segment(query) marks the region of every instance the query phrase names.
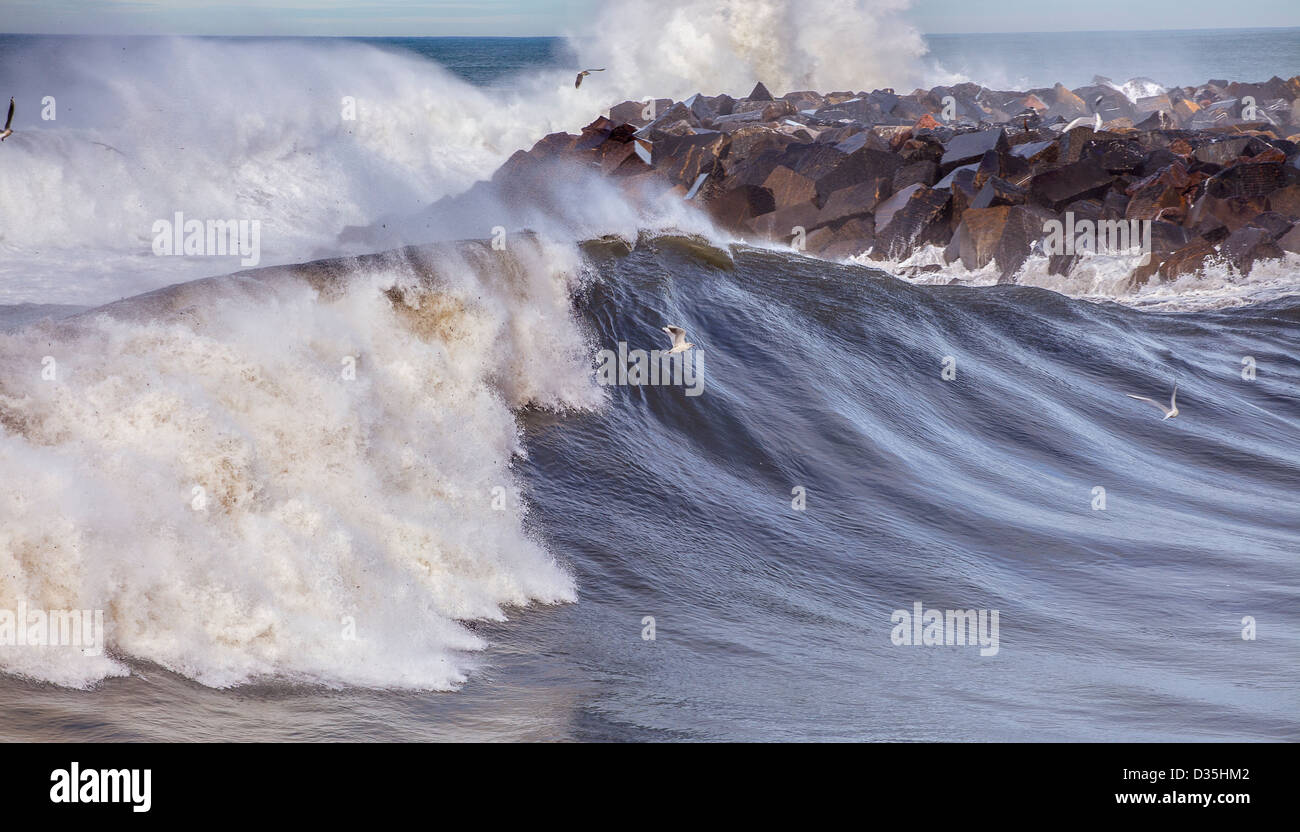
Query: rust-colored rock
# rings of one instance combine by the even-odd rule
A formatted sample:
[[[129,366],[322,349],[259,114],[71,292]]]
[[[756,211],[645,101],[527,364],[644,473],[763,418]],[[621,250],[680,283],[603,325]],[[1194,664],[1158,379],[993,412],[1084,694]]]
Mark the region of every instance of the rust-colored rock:
[[[1291,217],[1300,219],[1300,184],[1283,187],[1276,190],[1267,195],[1265,203],[1267,209]]]
[[[771,191],[760,186],[750,185],[741,185],[725,191],[705,203],[708,212],[718,224],[725,228],[738,231],[744,229],[749,221],[757,216],[775,211],[776,207]]]
[[[1195,238],[1187,245],[1167,257],[1159,268],[1159,273],[1162,278],[1169,280],[1179,276],[1196,274],[1203,270],[1207,259],[1217,256],[1217,252],[1213,244],[1201,238]]]
[[[822,218],[829,223],[874,212],[878,204],[889,196],[891,192],[890,183],[883,179],[872,179],[833,192],[826,200],[822,208]]]
[[[817,183],[784,165],[777,165],[763,182],[763,186],[771,192],[778,208],[813,200],[817,194]]]
[[[690,186],[703,173],[714,174],[721,171],[720,156],[726,144],[726,136],[718,132],[684,136],[667,136],[654,142],[652,153],[653,166],[676,184]]]
[[[852,218],[835,227],[824,229],[829,233],[817,240],[819,247],[815,254],[828,259],[845,259],[862,254],[874,245],[874,225],[871,216]]]
[[[1025,261],[1034,244],[1044,238],[1044,224],[1053,216],[1034,206],[997,206],[988,208],[966,210],[949,246],[948,256],[961,260],[965,267],[972,270],[982,268],[995,260],[1002,281],[1010,279]]]
[[[878,259],[900,259],[908,255],[916,247],[928,244],[941,244],[947,241],[951,233],[948,221],[952,196],[950,192],[917,185],[906,201],[889,218],[888,224],[882,227],[877,216],[876,241],[872,256]]]
[[[970,203],[970,208],[979,209],[997,206],[1024,204],[1028,198],[1028,190],[1014,185],[999,177],[995,176],[989,178]]]

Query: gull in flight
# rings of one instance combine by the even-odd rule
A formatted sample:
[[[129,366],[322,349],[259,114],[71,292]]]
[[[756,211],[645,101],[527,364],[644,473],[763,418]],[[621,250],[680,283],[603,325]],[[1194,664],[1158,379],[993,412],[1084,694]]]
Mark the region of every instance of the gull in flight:
[[[1175,417],[1179,415],[1179,411],[1176,405],[1176,399],[1177,385],[1175,385],[1168,409],[1159,402],[1148,397],[1131,394],[1126,394],[1131,398],[1148,402],[1160,409],[1166,415],[1162,421]]]
[[[1099,111],[1100,106],[1103,101],[1103,96],[1099,95],[1094,102],[1094,119],[1091,120],[1094,132],[1101,132],[1103,123]],[[1062,132],[1068,132],[1076,127],[1089,124],[1090,120],[1085,117],[1080,117],[1072,121],[1066,126]]]
[[[663,331],[669,334],[672,339],[673,346],[668,355],[680,353],[692,348],[694,344],[686,341],[686,331],[681,327],[669,325],[661,328]]]
[[[13,133],[11,126],[14,114],[15,106],[13,97],[11,97],[6,121],[2,132],[0,132],[0,141],[2,141]]]
[[[584,78],[592,72],[606,71],[603,67],[599,69],[589,69],[579,72],[575,80],[575,89],[579,88]]]

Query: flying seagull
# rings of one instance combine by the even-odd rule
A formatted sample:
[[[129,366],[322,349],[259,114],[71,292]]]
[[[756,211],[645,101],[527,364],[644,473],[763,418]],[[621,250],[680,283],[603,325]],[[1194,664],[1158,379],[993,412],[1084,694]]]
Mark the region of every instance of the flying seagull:
[[[584,78],[592,72],[606,71],[603,67],[599,69],[589,69],[579,72],[575,80],[575,89],[579,88]]]
[[[1166,415],[1162,421],[1175,417],[1179,415],[1179,411],[1176,405],[1176,399],[1177,385],[1175,385],[1170,401],[1170,406],[1167,408],[1159,402],[1148,397],[1131,394],[1126,394],[1131,398],[1148,402],[1160,409]]]
[[[6,121],[4,127],[3,132],[0,132],[0,141],[2,141],[13,133],[11,126],[14,114],[15,106],[13,97],[11,97]]]
[[[692,348],[694,344],[686,341],[686,331],[680,327],[671,325],[662,327],[663,331],[669,334],[672,339],[673,346],[668,355],[680,353]]]
[[[1067,125],[1062,132],[1068,132],[1078,126],[1087,125],[1091,120],[1094,132],[1100,132],[1102,129],[1102,121],[1099,110],[1100,106],[1103,101],[1103,96],[1099,95],[1094,102],[1094,119],[1090,120],[1085,117],[1076,118]]]

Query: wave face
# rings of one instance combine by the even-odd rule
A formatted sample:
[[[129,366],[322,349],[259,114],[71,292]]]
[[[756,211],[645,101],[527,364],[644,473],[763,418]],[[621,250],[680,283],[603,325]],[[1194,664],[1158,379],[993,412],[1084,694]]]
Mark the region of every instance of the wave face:
[[[158,666],[213,687],[248,685],[259,725],[297,724],[277,684],[447,690],[481,680],[438,708],[463,737],[689,738],[1148,739],[1300,737],[1292,674],[1300,630],[1295,494],[1300,485],[1300,364],[1292,337],[1300,315],[1295,298],[1228,311],[1155,315],[1025,287],[918,287],[872,269],[670,236],[642,238],[632,251],[609,241],[574,249],[522,238],[507,254],[473,243],[203,280],[0,336],[0,403],[0,608],[105,609],[109,639],[105,657],[43,649],[0,653],[4,672],[76,687]],[[662,346],[664,324],[680,324],[707,358],[701,395],[674,386],[597,388],[591,376],[598,348]],[[930,608],[999,610],[1001,649],[893,646],[891,613],[919,602]],[[404,737],[430,735],[424,706],[362,692],[312,700],[325,716],[357,706]],[[198,713],[193,727],[140,728],[126,707],[109,736],[229,736],[244,729]],[[1181,416],[1168,422],[1127,392],[1161,396],[1177,381]],[[457,622],[503,619],[509,606],[580,601],[495,627]],[[46,354],[57,359],[56,382],[40,378]],[[644,615],[656,618],[657,640],[641,640]],[[1241,639],[1244,616],[1258,621],[1258,640]],[[1258,377],[1242,379],[1242,356],[1255,359]],[[134,687],[99,692],[109,707]],[[955,358],[956,379],[942,380],[944,356]],[[355,356],[355,380],[341,378],[345,356]],[[806,489],[806,509],[791,508],[794,488]],[[162,686],[184,712],[184,688]]]
[[[1022,287],[917,287],[872,270],[757,250],[739,251],[730,270],[669,245],[652,244],[604,263],[581,304],[600,345],[661,346],[663,323],[680,324],[707,358],[703,393],[692,398],[680,387],[614,387],[606,410],[531,428],[526,472],[537,517],[554,551],[571,552],[584,592],[568,636],[602,685],[589,709],[611,724],[669,736],[763,739],[1128,739],[1300,737],[1293,672],[1300,639],[1300,532],[1294,500],[1300,485],[1300,361],[1294,339],[1300,308],[1296,298],[1224,312],[1155,315]],[[893,646],[891,613],[919,601],[934,609],[999,609],[1002,647],[996,657],[981,657],[976,648]],[[1127,392],[1165,398],[1176,381],[1181,417],[1168,421]],[[636,635],[644,615],[656,617],[657,641],[645,646]],[[1243,616],[1259,621],[1259,640],[1242,640]],[[944,355],[956,358],[956,380],[941,379]],[[806,488],[806,510],[792,510],[792,488]],[[1243,355],[1257,361],[1257,379],[1242,379]],[[1093,510],[1097,486],[1106,491],[1105,510]]]
[[[0,608],[104,609],[109,653],[0,650],[0,670],[40,682],[99,689],[73,704],[41,685],[0,684],[0,710],[38,709],[37,725],[108,724],[119,738],[243,737],[227,701],[190,685],[237,686],[267,739],[304,723],[303,702],[322,737],[360,708],[384,739],[428,735],[432,708],[470,734],[489,724],[492,738],[1299,739],[1296,489],[1300,484],[1300,385],[1294,267],[1283,263],[1262,294],[1224,279],[1149,290],[1151,306],[1229,288],[1251,307],[1157,315],[1026,287],[915,286],[870,268],[660,236],[619,257],[617,244],[576,248],[573,239],[693,222],[675,206],[652,222],[579,181],[560,182],[549,243],[511,233],[508,251],[443,245],[197,281],[142,295],[143,290],[237,267],[230,261],[149,256],[149,225],[159,217],[260,216],[267,262],[299,262],[338,249],[341,228],[419,211],[440,195],[455,194],[548,131],[577,129],[613,99],[690,92],[695,37],[738,39],[715,47],[771,85],[838,87],[832,46],[777,4],[724,5],[732,20],[687,2],[695,17],[627,5],[668,56],[658,77],[607,72],[575,92],[571,73],[548,69],[505,90],[476,90],[417,57],[354,44],[149,39],[132,51],[94,41],[6,49],[0,63],[23,100],[58,94],[58,130],[24,112],[0,159],[0,278],[5,302],[0,325]],[[702,396],[671,387],[598,389],[590,376],[597,348],[661,346],[665,323],[681,324],[708,359]],[[918,601],[938,609],[996,608],[1001,614],[1001,652],[892,646],[890,613]],[[1030,267],[1021,279],[1096,299],[1115,296],[1120,274],[1098,265],[1067,286]],[[483,236],[503,212],[488,204],[439,229],[414,223],[411,237]],[[1177,381],[1182,416],[1167,422],[1125,393],[1161,396]],[[350,688],[339,696],[284,696],[283,683]],[[788,64],[754,49],[762,34],[780,30]],[[387,688],[462,690],[456,697],[387,696]],[[167,703],[167,724],[141,711],[140,701]],[[345,94],[361,107],[355,125],[338,117]],[[645,615],[657,617],[658,641],[640,639]],[[1259,639],[1241,640],[1244,616],[1259,621]],[[943,356],[955,357],[957,379],[941,380]],[[868,17],[891,43],[890,15]],[[807,489],[807,510],[790,508],[796,486]],[[1240,377],[1245,356],[1260,368],[1253,382]],[[1106,510],[1092,510],[1096,486],[1107,489]]]
[[[386,687],[451,688],[463,682],[469,662],[463,652],[484,646],[458,619],[502,619],[504,605],[574,600],[574,581],[525,531],[511,460],[522,451],[513,411],[526,406],[561,410],[596,405],[579,330],[572,324],[569,299],[578,264],[564,251],[520,238],[507,253],[469,245],[200,281],[136,298],[81,316],[0,337],[0,569],[0,609],[103,609],[110,650],[105,656],[85,657],[75,648],[0,651],[0,670],[78,687],[127,671],[121,659],[154,663],[207,685],[221,687],[262,679]]]

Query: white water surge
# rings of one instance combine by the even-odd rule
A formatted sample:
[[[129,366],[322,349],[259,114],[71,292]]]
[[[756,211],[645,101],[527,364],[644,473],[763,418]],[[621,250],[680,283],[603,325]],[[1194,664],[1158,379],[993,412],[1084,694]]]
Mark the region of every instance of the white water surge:
[[[0,597],[0,608],[104,609],[111,656],[87,657],[75,649],[0,647],[0,670],[79,687],[126,670],[114,656],[153,662],[209,685],[226,686],[264,677],[339,684],[446,689],[462,682],[472,661],[462,653],[485,645],[456,620],[505,617],[505,605],[574,600],[573,579],[528,535],[510,460],[521,451],[514,411],[526,405],[557,409],[594,406],[599,400],[586,371],[586,350],[568,309],[576,267],[564,251],[520,239],[508,255],[476,246],[291,275],[221,278],[161,291],[87,316],[0,338]],[[54,381],[42,377],[49,355],[57,363]]]

